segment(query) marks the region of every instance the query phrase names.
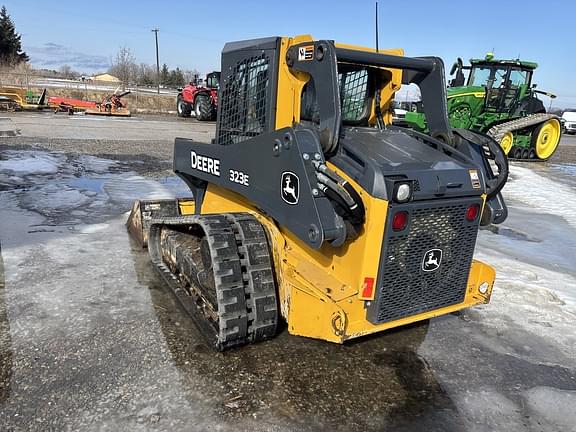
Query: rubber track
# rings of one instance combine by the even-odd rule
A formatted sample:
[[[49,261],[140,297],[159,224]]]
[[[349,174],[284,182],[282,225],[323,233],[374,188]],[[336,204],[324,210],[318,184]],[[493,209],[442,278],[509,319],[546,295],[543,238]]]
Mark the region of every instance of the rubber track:
[[[498,124],[494,126],[487,131],[487,135],[493,138],[499,144],[505,133],[524,129],[525,128],[539,124],[553,118],[558,118],[557,116],[552,114],[541,113],[539,114],[534,114],[507,122]],[[510,160],[527,161],[545,161],[537,158],[533,159],[523,159],[509,158]]]
[[[151,221],[149,247],[151,259],[184,308],[204,335],[211,346],[220,351],[234,347],[263,340],[273,336],[276,330],[277,320],[277,308],[276,291],[267,240],[263,227],[253,216],[242,214],[228,214],[224,215],[212,215],[184,216],[155,219]],[[217,302],[218,325],[211,324],[203,311],[205,307],[201,298],[191,296],[178,276],[174,275],[162,257],[162,248],[170,247],[161,241],[162,228],[186,228],[195,225],[202,229],[208,243],[212,262]],[[181,272],[192,273],[196,270],[186,263],[186,249],[175,248],[167,253],[177,253],[175,259]],[[190,281],[198,280],[198,274],[188,274],[186,279]],[[199,284],[195,287],[202,289]]]
[[[246,295],[246,303],[248,315],[248,342],[252,343],[268,339],[274,336],[277,328],[278,312],[275,281],[267,238],[263,227],[256,218],[247,214],[231,214],[226,217],[232,225],[236,235],[237,245],[241,261],[244,278],[244,287]]]

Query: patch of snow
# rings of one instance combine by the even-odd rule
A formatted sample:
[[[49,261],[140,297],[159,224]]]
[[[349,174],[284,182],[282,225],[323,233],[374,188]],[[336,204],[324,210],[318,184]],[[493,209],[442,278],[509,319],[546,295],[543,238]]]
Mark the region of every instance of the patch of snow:
[[[576,431],[576,391],[562,390],[556,388],[539,386],[529,389],[523,393],[523,397],[529,409],[548,421],[549,425],[546,426],[553,428],[548,430],[571,432]]]
[[[41,214],[48,215],[56,211],[66,211],[81,207],[90,202],[91,198],[75,189],[67,188],[57,183],[49,183],[36,189],[31,193],[26,194],[21,197],[21,204],[25,207]]]
[[[553,343],[569,358],[576,358],[576,334],[573,329],[576,318],[576,277],[520,261],[500,252],[485,250],[480,250],[475,257],[496,267],[496,280],[490,305],[474,309],[485,326],[498,329],[510,329],[512,323]],[[546,359],[550,362],[554,359]]]
[[[27,151],[15,152],[11,150],[7,156],[11,157],[7,160],[0,160],[0,171],[9,171],[18,175],[27,175],[52,174],[57,172],[61,163],[61,159],[52,155],[46,153]]]
[[[503,189],[503,194],[505,199],[511,199],[515,201],[521,202],[533,209],[543,213],[560,215],[564,218],[572,225],[576,227],[576,190],[564,184],[555,181],[538,174],[532,170],[527,168],[517,166],[513,166],[511,172],[511,177]]]
[[[76,225],[76,229],[78,233],[85,234],[91,234],[99,232],[101,232],[109,230],[110,226],[110,224],[104,223],[99,223],[101,224],[81,225]]]
[[[482,250],[497,251],[519,262],[526,263],[569,274],[576,276],[575,258],[576,254],[576,226],[572,225],[559,215],[541,213],[528,208],[515,205],[509,205],[509,215],[506,221],[501,225],[492,227],[498,234],[489,230],[483,230],[479,233],[477,247]]]
[[[128,176],[117,176],[106,181],[103,188],[107,193],[112,201],[123,203],[129,203],[139,199],[170,199],[183,196],[189,196],[192,194],[183,182],[175,184],[165,183],[163,184],[157,181],[137,175],[130,175]]]
[[[498,431],[517,432],[524,431],[520,409],[515,403],[500,393],[490,389],[486,389],[478,391],[473,390],[457,393],[452,399],[457,406],[459,412],[463,413],[466,424],[466,430],[472,432],[487,432]]]

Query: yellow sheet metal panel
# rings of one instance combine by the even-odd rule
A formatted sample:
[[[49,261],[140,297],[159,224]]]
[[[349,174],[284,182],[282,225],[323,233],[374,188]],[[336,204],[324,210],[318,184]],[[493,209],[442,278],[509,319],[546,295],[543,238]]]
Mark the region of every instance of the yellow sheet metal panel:
[[[300,121],[300,113],[301,93],[304,86],[309,79],[308,75],[304,73],[295,73],[291,72],[286,63],[286,53],[291,46],[304,42],[314,40],[310,35],[300,35],[292,38],[282,37],[279,58],[277,92],[276,129],[280,129],[285,127],[289,127]]]
[[[311,35],[301,35],[290,38],[282,38],[279,59],[279,66],[277,96],[276,129],[290,126],[300,121],[300,106],[302,89],[309,79],[308,74],[291,72],[286,63],[286,52],[292,46],[303,42],[314,41]],[[381,89],[381,108],[385,122],[390,125],[392,121],[391,105],[395,93],[400,89],[402,80],[402,69],[381,68],[387,75],[387,84]],[[369,52],[376,52],[372,48],[336,43],[337,47]],[[404,51],[400,49],[379,50],[380,53],[392,55],[404,55]],[[375,109],[373,104],[368,124],[375,125],[376,121]]]

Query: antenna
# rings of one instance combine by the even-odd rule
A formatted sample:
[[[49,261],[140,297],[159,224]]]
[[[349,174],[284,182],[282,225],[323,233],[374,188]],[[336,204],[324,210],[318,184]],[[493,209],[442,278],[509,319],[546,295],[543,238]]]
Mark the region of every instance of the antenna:
[[[378,128],[381,130],[386,128],[383,118],[381,110],[381,89],[377,89],[376,93],[375,91],[374,109],[376,116]],[[379,51],[378,34],[378,1],[375,2],[375,25],[376,53],[380,52]]]
[[[376,52],[379,52],[379,44],[378,25],[378,1],[376,1],[375,4],[375,36],[376,42],[375,46],[376,48]]]

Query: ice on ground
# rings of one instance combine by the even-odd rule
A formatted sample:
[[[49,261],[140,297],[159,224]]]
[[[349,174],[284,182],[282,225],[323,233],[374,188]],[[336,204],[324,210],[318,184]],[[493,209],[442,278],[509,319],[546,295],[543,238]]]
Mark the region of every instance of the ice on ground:
[[[527,168],[517,166],[513,166],[511,170],[511,177],[503,189],[503,194],[505,199],[511,199],[517,202],[521,202],[526,205],[539,212],[550,214],[556,214],[562,216],[572,225],[576,227],[576,192],[575,188],[552,180],[538,174],[532,170]]]
[[[128,170],[124,163],[87,155],[82,155],[73,157],[62,154],[54,154],[41,151],[10,151],[2,152],[0,163],[0,191],[15,191],[14,197],[23,208],[33,211],[48,218],[48,225],[77,224],[87,221],[98,222],[104,218],[118,214],[131,208],[133,201],[140,199],[170,199],[192,195],[190,191],[183,181],[176,177],[168,177],[157,180],[147,178]]]
[[[535,387],[524,392],[523,397],[528,408],[539,416],[547,420],[549,423],[550,430],[558,430],[568,432],[572,432],[576,431],[576,391],[562,390],[556,388],[546,387]]]
[[[458,393],[451,399],[456,403],[459,412],[463,413],[466,424],[466,430],[472,432],[489,432],[496,431],[519,432],[525,430],[522,424],[522,417],[520,408],[512,401],[500,393],[490,389],[486,389],[478,391],[472,390]]]
[[[576,276],[576,226],[571,225],[559,215],[537,213],[525,207],[510,205],[508,218],[502,225],[493,227],[488,230],[482,230],[478,238],[478,247],[483,250],[494,250],[519,261]]]
[[[105,223],[101,223],[99,224],[81,225],[77,225],[76,228],[77,232],[81,234],[91,234],[99,232],[103,232],[109,229],[110,225],[110,224]]]
[[[480,230],[475,258],[496,267],[496,279],[491,302],[487,306],[474,309],[484,326],[497,332],[506,328],[506,335],[511,336],[510,328],[520,328],[552,342],[570,359],[576,358],[576,333],[573,328],[576,318],[576,217],[576,190],[566,185],[567,181],[557,182],[523,167],[512,166],[512,178],[506,185],[503,192],[509,206],[509,217],[502,225],[492,227],[493,231]],[[528,340],[526,350],[515,354],[535,361],[549,363],[557,363],[554,353],[538,352]],[[489,349],[504,353],[514,344],[508,340],[502,340],[502,346],[491,345]],[[554,171],[534,168],[544,174],[556,177]]]
[[[109,172],[110,168],[118,166],[119,162],[107,159],[100,158],[95,156],[87,155],[78,156],[72,164],[77,167],[81,167],[83,170],[88,171],[95,173],[105,173]]]
[[[131,202],[138,199],[169,199],[182,196],[190,196],[190,191],[182,181],[173,184],[167,183],[163,183],[137,175],[129,175],[127,176],[117,176],[106,181],[103,188],[113,201],[118,202]]]
[[[24,151],[8,151],[4,154],[10,159],[4,160],[0,160],[0,171],[8,171],[14,174],[21,175],[32,175],[56,173],[58,170],[61,162],[61,158],[44,152]]]
[[[37,189],[32,193],[22,196],[21,203],[24,207],[45,215],[49,215],[56,211],[68,211],[86,205],[92,198],[75,189],[62,187],[62,185],[51,183]]]
[[[515,259],[511,250],[506,254],[483,248],[476,253],[477,258],[495,267],[497,276],[489,306],[473,309],[486,327],[498,329],[509,329],[513,324],[545,339],[554,342],[569,359],[576,359],[576,333],[573,326],[576,321],[576,276],[533,265]],[[550,363],[556,363],[553,353],[524,352],[523,356],[534,357],[539,361]],[[498,346],[490,348],[499,352]]]

